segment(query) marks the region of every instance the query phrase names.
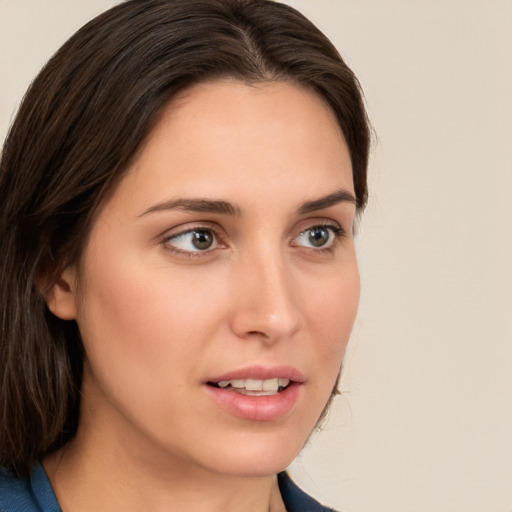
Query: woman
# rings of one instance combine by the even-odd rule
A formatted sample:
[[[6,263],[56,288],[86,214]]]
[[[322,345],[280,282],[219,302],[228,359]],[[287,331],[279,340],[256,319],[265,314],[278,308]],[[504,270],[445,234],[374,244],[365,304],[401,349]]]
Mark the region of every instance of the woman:
[[[0,174],[2,255],[1,260],[1,451],[0,510],[16,510],[203,510],[326,510],[296,487],[283,472],[301,449],[334,393],[343,355],[357,309],[359,282],[353,239],[354,216],[365,206],[369,129],[358,82],[324,35],[293,8],[266,0],[131,0],[111,9],[79,30],[47,64],[27,93],[4,146]]]

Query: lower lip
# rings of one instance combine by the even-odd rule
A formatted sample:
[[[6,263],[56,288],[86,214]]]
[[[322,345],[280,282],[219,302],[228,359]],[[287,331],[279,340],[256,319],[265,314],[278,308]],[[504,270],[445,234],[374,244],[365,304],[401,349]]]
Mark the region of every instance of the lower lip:
[[[213,387],[208,385],[205,386],[206,390],[213,399],[224,409],[228,412],[238,417],[251,420],[260,421],[273,421],[283,417],[291,412],[298,400],[302,384],[293,382],[284,390],[274,395],[264,396],[249,396],[225,389]]]

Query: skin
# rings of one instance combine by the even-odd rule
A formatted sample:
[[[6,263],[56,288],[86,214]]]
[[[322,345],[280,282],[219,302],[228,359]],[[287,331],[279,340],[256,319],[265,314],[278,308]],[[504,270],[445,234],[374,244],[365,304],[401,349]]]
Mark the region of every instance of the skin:
[[[274,475],[288,466],[306,442],[332,391],[355,317],[359,298],[359,278],[352,234],[355,210],[351,163],[347,147],[333,113],[317,95],[289,83],[261,83],[250,85],[228,80],[194,86],[170,102],[134,162],[98,212],[80,264],[67,267],[46,298],[53,314],[78,321],[86,352],[79,431],[74,441],[43,462],[64,512],[97,510],[99,495],[104,510],[273,511],[284,510]],[[295,405],[284,416],[272,421],[257,421],[238,417],[221,408],[205,391],[206,379],[253,364],[294,366],[305,376]],[[200,212],[168,207],[175,200],[198,199],[230,202],[235,212]],[[199,251],[191,244],[191,229],[206,228],[214,240],[209,250]],[[312,246],[308,231],[320,225],[328,241],[321,247]],[[339,192],[336,201],[304,209],[304,204]],[[334,230],[343,230],[344,235],[334,236]]]

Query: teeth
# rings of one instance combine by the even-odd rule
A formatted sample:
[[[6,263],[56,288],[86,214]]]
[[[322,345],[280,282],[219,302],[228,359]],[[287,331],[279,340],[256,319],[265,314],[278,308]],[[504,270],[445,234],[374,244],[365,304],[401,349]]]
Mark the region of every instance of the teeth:
[[[278,377],[273,379],[269,379],[264,381],[262,381],[262,390],[265,391],[271,391],[278,390],[279,386],[279,381]]]
[[[247,379],[245,383],[245,388],[249,391],[262,391],[263,389],[263,382],[265,381],[253,379]]]
[[[279,378],[278,381],[278,385],[283,388],[289,385],[290,381],[289,379],[285,378]]]
[[[221,389],[230,386],[237,389],[244,389],[248,391],[273,391],[277,392],[280,388],[285,388],[290,382],[290,380],[286,378],[273,378],[264,380],[256,379],[238,379],[222,381],[218,382],[218,385]]]

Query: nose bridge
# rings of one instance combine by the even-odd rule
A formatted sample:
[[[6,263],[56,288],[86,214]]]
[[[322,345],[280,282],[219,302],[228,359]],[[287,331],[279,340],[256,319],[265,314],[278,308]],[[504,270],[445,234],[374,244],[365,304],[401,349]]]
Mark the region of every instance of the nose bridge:
[[[256,250],[248,251],[239,261],[239,282],[240,292],[238,296],[239,300],[235,307],[234,322],[234,328],[239,336],[259,335],[271,340],[276,340],[293,335],[300,323],[300,313],[297,303],[297,298],[293,292],[292,268],[287,262],[283,249],[276,244],[267,243]]]

